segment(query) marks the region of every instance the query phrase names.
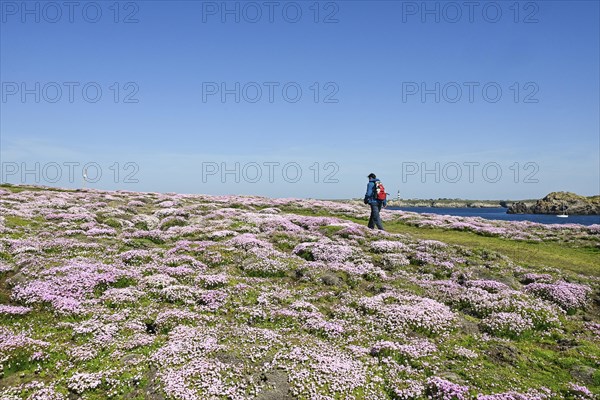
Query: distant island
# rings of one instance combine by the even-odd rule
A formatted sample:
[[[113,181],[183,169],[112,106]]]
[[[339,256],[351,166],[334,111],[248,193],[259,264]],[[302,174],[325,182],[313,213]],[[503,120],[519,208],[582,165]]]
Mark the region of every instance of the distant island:
[[[507,213],[512,214],[559,214],[563,213],[571,215],[600,215],[600,195],[587,197],[578,195],[570,192],[552,192],[540,200],[534,201],[529,201],[525,200],[512,203],[508,207]]]

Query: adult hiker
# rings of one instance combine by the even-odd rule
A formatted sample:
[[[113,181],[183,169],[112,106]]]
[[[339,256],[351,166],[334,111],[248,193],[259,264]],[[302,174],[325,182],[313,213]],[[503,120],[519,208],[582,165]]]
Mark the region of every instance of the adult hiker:
[[[370,205],[371,212],[368,224],[369,229],[374,229],[376,225],[379,230],[384,230],[380,215],[381,208],[387,206],[387,199],[384,186],[373,172],[368,175],[369,183],[368,181],[367,190],[364,199],[364,203]]]

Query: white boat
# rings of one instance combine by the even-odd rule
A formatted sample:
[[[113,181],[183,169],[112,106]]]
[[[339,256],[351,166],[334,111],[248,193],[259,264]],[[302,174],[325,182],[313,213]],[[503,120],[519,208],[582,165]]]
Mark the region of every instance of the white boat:
[[[568,216],[565,211],[564,203],[563,201],[562,209],[560,214],[557,214],[557,217],[562,218],[567,218]]]

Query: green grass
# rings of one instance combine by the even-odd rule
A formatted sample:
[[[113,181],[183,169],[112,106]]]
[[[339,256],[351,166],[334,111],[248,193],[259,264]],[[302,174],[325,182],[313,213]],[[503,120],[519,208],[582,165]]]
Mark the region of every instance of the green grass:
[[[16,216],[7,215],[4,217],[5,221],[5,225],[10,228],[29,227],[36,228],[40,226],[43,221],[43,219],[39,217],[32,219],[27,219]]]
[[[67,192],[75,192],[76,190],[71,189],[57,188],[47,187],[43,187],[31,185],[15,185],[8,183],[3,183],[5,184],[0,184],[0,188],[8,190],[14,193],[17,193],[25,191],[30,191],[35,192],[44,191]]]
[[[395,222],[386,224],[385,228],[389,231],[395,233],[408,233],[422,239],[432,239],[441,241],[451,244],[460,245],[472,248],[481,248],[498,252],[509,257],[519,264],[532,267],[540,267],[544,266],[553,267],[587,275],[600,276],[600,250],[589,247],[584,248],[570,247],[562,243],[550,242],[534,242],[518,241],[496,237],[483,236],[470,232],[414,227],[402,223]]]
[[[483,249],[500,253],[510,258],[521,265],[534,268],[551,267],[591,276],[600,276],[600,249],[591,247],[574,247],[567,244],[555,242],[539,242],[517,241],[498,237],[484,236],[471,232],[412,226],[402,222],[384,222],[384,227],[388,232],[395,233],[409,234],[420,239],[429,239],[441,241],[450,244],[464,246],[473,249]],[[308,210],[293,210],[292,213],[310,216],[329,216],[343,218],[366,226],[368,220],[320,212],[316,213]]]

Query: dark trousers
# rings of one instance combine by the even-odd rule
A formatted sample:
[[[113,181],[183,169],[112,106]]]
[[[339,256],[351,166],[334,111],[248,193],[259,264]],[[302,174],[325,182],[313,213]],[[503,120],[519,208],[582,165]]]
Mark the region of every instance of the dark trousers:
[[[369,219],[368,226],[370,229],[374,229],[375,225],[376,225],[378,229],[383,230],[384,230],[380,216],[380,211],[382,207],[382,203],[378,201],[376,203],[372,203],[370,204],[371,210],[370,218]]]

